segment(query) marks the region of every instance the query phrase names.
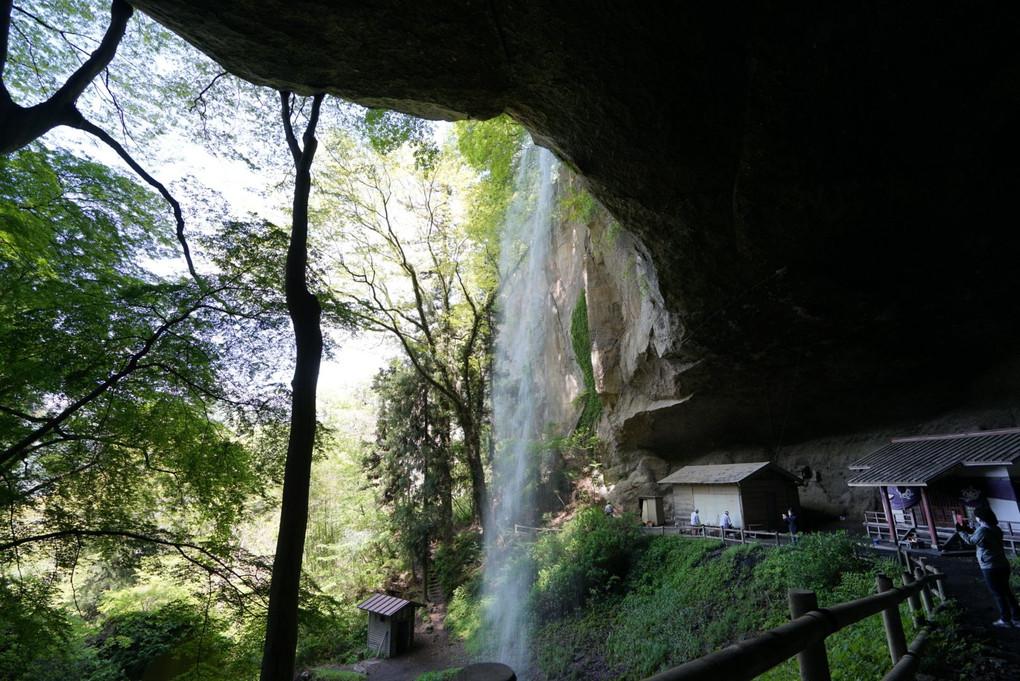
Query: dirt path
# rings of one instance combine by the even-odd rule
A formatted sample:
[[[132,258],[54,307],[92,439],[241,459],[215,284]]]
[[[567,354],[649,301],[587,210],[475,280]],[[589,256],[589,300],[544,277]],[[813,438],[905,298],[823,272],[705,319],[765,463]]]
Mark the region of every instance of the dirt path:
[[[947,576],[946,585],[948,597],[954,600],[961,608],[960,634],[977,643],[978,647],[972,654],[972,666],[968,669],[940,669],[936,675],[917,678],[938,681],[945,679],[961,679],[979,681],[1017,681],[1020,677],[1020,629],[1003,629],[992,626],[992,622],[998,619],[999,613],[987,588],[974,556],[946,557],[929,559],[929,564],[939,567]]]

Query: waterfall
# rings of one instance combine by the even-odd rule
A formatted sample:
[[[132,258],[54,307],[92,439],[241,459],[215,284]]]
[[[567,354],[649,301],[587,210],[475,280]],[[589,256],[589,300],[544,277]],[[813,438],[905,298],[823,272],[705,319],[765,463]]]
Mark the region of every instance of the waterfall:
[[[492,395],[494,431],[496,440],[492,485],[493,509],[486,531],[486,624],[494,659],[512,667],[521,681],[527,679],[528,631],[525,608],[531,580],[527,570],[514,570],[514,524],[536,524],[534,482],[537,471],[537,447],[544,424],[544,368],[534,362],[542,356],[542,347],[551,333],[549,315],[551,290],[550,269],[555,160],[549,151],[529,144],[524,149],[502,238],[500,258],[500,314],[495,341],[495,366]]]

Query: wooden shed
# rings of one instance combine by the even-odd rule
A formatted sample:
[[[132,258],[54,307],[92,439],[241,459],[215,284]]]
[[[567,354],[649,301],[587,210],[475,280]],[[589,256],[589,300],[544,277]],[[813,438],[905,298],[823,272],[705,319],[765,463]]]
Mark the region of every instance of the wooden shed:
[[[422,606],[419,603],[381,594],[376,594],[357,606],[358,608],[367,611],[369,616],[368,627],[368,648],[377,654],[384,654],[388,657],[394,657],[410,650],[413,643],[415,615],[415,609]]]
[[[728,511],[734,527],[752,530],[786,530],[786,525],[781,516],[790,507],[800,514],[798,485],[800,478],[770,462],[685,466],[661,480],[658,484],[672,486],[674,513],[678,523],[687,523],[691,512],[697,507],[702,523],[717,526],[723,513]]]

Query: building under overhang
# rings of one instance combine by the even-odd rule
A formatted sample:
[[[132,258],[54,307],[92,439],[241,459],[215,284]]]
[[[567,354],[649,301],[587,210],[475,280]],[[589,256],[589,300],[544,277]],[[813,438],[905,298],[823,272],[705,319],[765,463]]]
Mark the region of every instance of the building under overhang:
[[[911,527],[920,530],[935,549],[940,549],[954,533],[959,517],[973,522],[973,512],[977,507],[988,506],[993,510],[1008,534],[1012,535],[1015,524],[1020,526],[1020,509],[1017,502],[1017,486],[1020,481],[1020,468],[1015,464],[1020,457],[1020,428],[961,434],[895,438],[887,445],[854,462],[849,468],[856,472],[846,481],[849,486],[878,488],[883,511],[871,521],[884,524],[888,538],[895,543],[903,540],[905,528]]]

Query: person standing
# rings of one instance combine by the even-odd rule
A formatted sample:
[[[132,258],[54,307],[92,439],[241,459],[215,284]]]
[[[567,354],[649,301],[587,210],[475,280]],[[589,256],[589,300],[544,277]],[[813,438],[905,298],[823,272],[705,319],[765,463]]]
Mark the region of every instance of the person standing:
[[[690,517],[690,523],[691,527],[700,527],[701,523],[699,512],[699,509],[695,508]]]
[[[608,501],[604,509],[604,512],[606,516],[610,517],[614,515],[614,509],[613,505]]]
[[[788,511],[781,516],[787,523],[792,542],[796,544],[797,523],[796,525],[797,518],[792,507]]]
[[[729,514],[728,510],[725,510],[720,518],[719,524],[723,532],[724,533],[729,530],[733,529],[733,524]]]
[[[989,507],[982,507],[973,512],[979,526],[973,533],[967,525],[958,525],[957,530],[963,541],[976,547],[976,556],[987,586],[1000,612],[1000,619],[993,622],[994,626],[1007,628],[1020,627],[1020,606],[1010,588],[1010,566],[1004,550],[1003,535],[996,516]]]

